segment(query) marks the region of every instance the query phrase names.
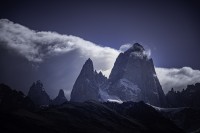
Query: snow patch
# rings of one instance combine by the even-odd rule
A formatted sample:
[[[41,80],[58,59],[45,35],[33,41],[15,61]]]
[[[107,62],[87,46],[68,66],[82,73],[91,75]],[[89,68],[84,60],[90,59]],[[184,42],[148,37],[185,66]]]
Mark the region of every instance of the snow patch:
[[[115,102],[121,104],[123,103],[123,101],[114,99],[108,99],[109,102]]]
[[[148,105],[152,107],[156,110],[160,112],[175,112],[173,113],[178,112],[186,108],[188,107],[186,107],[172,108],[163,108],[152,105],[148,103],[145,103]]]
[[[144,57],[144,54],[141,52],[131,52],[129,56],[131,57],[135,57],[141,59],[145,58]]]
[[[124,79],[120,79],[120,86],[126,88],[122,91],[128,91],[128,90],[134,95],[136,95],[142,91],[140,90],[142,89],[138,88],[139,87],[127,79],[123,78]]]
[[[101,89],[99,89],[99,94],[100,96],[102,101],[107,102],[107,101],[112,102],[123,103],[123,101],[116,96],[109,95],[107,92]]]
[[[156,74],[152,74],[154,75],[152,76],[156,78],[158,76]]]

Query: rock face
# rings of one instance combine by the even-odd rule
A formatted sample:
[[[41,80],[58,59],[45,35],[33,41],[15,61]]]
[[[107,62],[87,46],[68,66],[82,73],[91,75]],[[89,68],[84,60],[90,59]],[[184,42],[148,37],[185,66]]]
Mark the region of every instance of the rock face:
[[[64,92],[61,88],[58,95],[52,102],[52,104],[55,105],[60,105],[67,101],[67,99],[64,94]]]
[[[82,102],[87,100],[108,101],[122,102],[127,101],[135,101],[133,102],[143,101],[150,104],[158,106],[164,106],[166,103],[165,96],[156,74],[153,62],[153,60],[148,57],[144,48],[140,44],[136,43],[133,46],[123,53],[120,53],[115,63],[108,80],[103,76],[101,72],[100,73],[94,72],[93,64],[91,60],[92,59],[88,59],[84,65],[79,76],[78,77],[73,87],[71,95],[71,100],[73,101]]]
[[[28,91],[28,96],[34,103],[35,104],[39,106],[42,105],[49,105],[50,101],[50,99],[48,95],[45,91],[43,87],[43,85],[41,81],[39,80],[35,82],[34,82],[30,88],[29,93]]]
[[[122,101],[132,101],[136,102],[141,100],[148,103],[158,106],[163,106],[165,103],[165,96],[163,91],[156,74],[153,62],[153,60],[149,58],[145,51],[145,50],[140,44],[136,43],[126,51],[124,53],[120,53],[120,54],[116,60],[116,61],[110,75],[109,80],[109,85],[108,92],[110,95],[114,95],[119,97]]]
[[[102,83],[106,82],[107,78],[103,76],[101,72],[99,73],[95,72],[93,67],[93,63],[91,59],[88,59],[83,66],[81,71],[73,87],[73,89],[71,93],[71,101],[78,102],[83,102],[89,100],[94,100],[98,101],[99,99],[99,89]]]

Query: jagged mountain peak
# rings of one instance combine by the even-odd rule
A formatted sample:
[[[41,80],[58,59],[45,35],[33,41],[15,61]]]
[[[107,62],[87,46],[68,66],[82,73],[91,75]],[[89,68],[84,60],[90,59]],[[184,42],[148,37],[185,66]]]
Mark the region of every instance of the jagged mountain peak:
[[[43,82],[42,84],[41,80],[37,80],[36,82],[33,82],[32,87],[31,85],[30,89],[36,89],[38,91],[45,91],[43,86]]]
[[[28,96],[35,104],[40,106],[41,105],[48,105],[50,101],[50,98],[46,92],[43,86],[43,83],[39,80],[37,80],[37,81],[33,83],[29,90],[28,95]]]
[[[63,89],[60,89],[57,97],[53,100],[51,104],[55,105],[59,105],[62,104],[67,101],[67,98],[65,97]]]
[[[89,58],[85,61],[87,62],[91,62],[93,61]]]
[[[82,68],[81,73],[81,75],[90,75],[94,73],[94,69],[92,60],[89,58],[85,63]]]
[[[98,74],[102,76],[103,76],[102,72],[100,71]]]
[[[89,57],[86,61],[84,66],[92,66],[93,68],[93,63],[91,59]]]
[[[134,43],[126,52],[125,50],[125,53],[138,52],[144,52],[145,50],[143,46],[138,43]]]
[[[63,89],[60,89],[59,92],[58,97],[65,97]]]
[[[85,63],[83,66],[81,71],[73,87],[71,94],[71,101],[79,102],[83,102],[84,101],[93,99],[97,100],[98,98],[98,88],[97,84],[96,77],[98,74],[98,73],[94,71],[93,64],[92,60],[89,58]]]
[[[94,100],[98,101],[99,99],[99,89],[107,82],[107,78],[100,72],[98,73],[96,70],[94,71],[92,60],[89,58],[85,63],[83,66],[81,71],[73,87],[71,94],[71,101],[79,102],[83,102],[89,100]]]
[[[150,58],[147,56],[150,56],[146,53],[148,53],[144,48],[143,46],[138,43],[136,43],[132,45],[128,50],[123,53],[120,53],[125,56],[130,57],[133,59],[141,59],[144,60],[142,59],[147,60]]]

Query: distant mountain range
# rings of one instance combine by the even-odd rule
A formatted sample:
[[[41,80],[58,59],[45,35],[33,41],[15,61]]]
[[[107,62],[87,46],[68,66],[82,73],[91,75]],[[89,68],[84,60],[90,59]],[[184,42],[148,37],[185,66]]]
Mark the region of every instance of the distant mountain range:
[[[67,101],[66,96],[65,98],[64,91],[62,89],[60,90],[58,95],[55,99],[51,100],[49,96],[46,92],[41,81],[39,80],[35,82],[34,82],[30,88],[28,93],[28,97],[33,101],[35,105],[39,106],[44,105],[51,105],[49,104],[57,105],[61,104]]]
[[[100,72],[96,72],[93,67],[93,63],[91,59],[88,59],[83,66],[81,71],[72,89],[70,102],[67,100],[63,90],[61,89],[56,98],[52,100],[46,92],[42,82],[39,80],[33,83],[30,88],[27,97],[20,91],[13,90],[8,86],[4,84],[0,84],[0,128],[2,132],[7,133],[14,132],[18,133],[25,132],[38,132],[61,133],[66,132],[83,133],[100,133],[104,132],[113,133],[130,133],[134,132],[143,133],[147,133],[151,132],[158,133],[176,133],[191,132],[196,133],[200,132],[200,83],[196,83],[195,85],[188,85],[188,87],[180,92],[172,89],[165,95],[157,77],[154,67],[153,60],[147,56],[144,49],[140,44],[136,43],[126,51],[118,56],[108,79]]]

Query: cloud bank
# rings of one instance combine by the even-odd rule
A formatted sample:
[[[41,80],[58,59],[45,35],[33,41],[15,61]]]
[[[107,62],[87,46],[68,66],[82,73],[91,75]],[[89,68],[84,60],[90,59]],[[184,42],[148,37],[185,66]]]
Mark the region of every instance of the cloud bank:
[[[18,53],[23,56],[27,59],[32,62],[40,62],[44,61],[44,59],[49,57],[66,53],[77,50],[82,58],[92,58],[94,61],[96,65],[96,69],[105,71],[111,68],[114,62],[116,57],[119,53],[118,50],[108,47],[103,47],[99,45],[95,44],[91,42],[75,36],[69,35],[62,35],[55,32],[37,32],[19,24],[14,23],[6,19],[1,19],[0,22],[0,42],[5,44],[8,48],[15,50]]]
[[[172,89],[170,88],[175,88],[175,90],[179,90],[179,91],[186,88],[188,84],[194,84],[198,82],[200,82],[200,71],[198,70],[193,70],[192,68],[188,67],[184,67],[182,68],[156,68],[156,72],[162,86],[165,93]]]
[[[69,53],[68,55],[72,55],[71,53],[77,53],[72,56],[79,58],[79,63],[84,62],[87,58],[91,58],[94,62],[94,66],[97,71],[101,71],[107,76],[109,75],[115,61],[119,53],[124,51],[128,49],[132,44],[126,44],[121,46],[118,50],[108,47],[104,47],[100,45],[85,40],[79,37],[74,36],[70,35],[62,35],[55,32],[37,32],[19,24],[14,23],[6,19],[0,19],[0,46],[6,47],[8,49],[14,50],[15,52],[25,58],[31,62],[40,64],[44,64],[46,60],[50,59],[51,57],[55,57],[63,55]],[[182,68],[156,68],[157,75],[163,88],[164,92],[166,92],[172,88],[172,87],[179,90],[185,88],[189,84],[193,84],[200,81],[200,70],[194,70],[189,67],[184,67]],[[59,75],[59,79],[56,80],[63,81],[56,84],[59,85],[65,83],[67,84],[61,75],[65,75],[66,76],[67,70],[63,71],[65,68],[66,62],[71,62],[69,56],[65,63],[65,64],[58,64],[64,61],[58,62],[54,61],[54,65],[57,67],[64,67],[58,71],[55,75]],[[72,88],[73,82],[65,92],[68,92],[68,96]],[[151,54],[151,50],[146,50],[145,54],[146,54],[149,58]],[[77,75],[71,75],[69,74],[68,78],[77,77]],[[77,72],[81,67],[80,65],[76,70]],[[55,86],[60,88],[64,86]],[[66,63],[70,66],[72,64]],[[72,65],[71,69],[75,67]],[[73,65],[77,64],[76,61]],[[75,79],[71,80],[75,82]]]

